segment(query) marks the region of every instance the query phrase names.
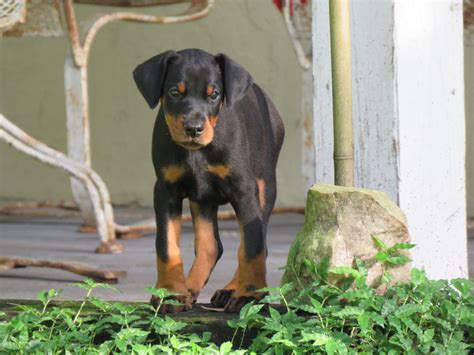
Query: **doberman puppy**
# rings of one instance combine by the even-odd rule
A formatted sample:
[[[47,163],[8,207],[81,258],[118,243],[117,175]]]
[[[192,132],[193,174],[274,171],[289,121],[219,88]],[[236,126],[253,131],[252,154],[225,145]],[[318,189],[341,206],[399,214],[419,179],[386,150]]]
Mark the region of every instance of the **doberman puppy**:
[[[233,278],[223,289],[217,290],[211,300],[213,307],[225,307],[226,312],[238,312],[245,303],[263,298],[264,293],[255,291],[266,286],[266,229],[276,196],[276,164],[284,136],[284,128],[277,110],[261,88],[253,82],[251,75],[241,66],[224,54],[212,55],[196,48],[179,51],[168,51],[153,57],[138,66],[133,73],[136,85],[150,107],[154,108],[161,102],[153,133],[152,157],[157,179],[154,188],[154,205],[157,225],[156,244],[158,277],[156,287],[180,293],[176,298],[183,306],[163,305],[160,310],[164,313],[172,313],[190,309],[207,281],[223,250],[218,231],[217,211],[219,205],[230,203],[234,209],[240,226],[241,240],[238,252],[238,267]],[[185,198],[189,199],[195,234],[195,259],[187,278],[184,274],[179,244],[182,209],[182,203]],[[155,307],[161,300],[151,298]]]

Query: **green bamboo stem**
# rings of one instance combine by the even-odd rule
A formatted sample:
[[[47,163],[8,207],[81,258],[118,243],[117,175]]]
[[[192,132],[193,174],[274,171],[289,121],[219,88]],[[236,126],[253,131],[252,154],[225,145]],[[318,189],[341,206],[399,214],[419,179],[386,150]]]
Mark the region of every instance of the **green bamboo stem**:
[[[350,187],[354,185],[354,168],[353,145],[352,116],[352,86],[351,63],[350,19],[349,8],[349,0],[329,0],[331,49],[332,75],[333,107],[334,127],[334,154],[335,184],[337,185]]]

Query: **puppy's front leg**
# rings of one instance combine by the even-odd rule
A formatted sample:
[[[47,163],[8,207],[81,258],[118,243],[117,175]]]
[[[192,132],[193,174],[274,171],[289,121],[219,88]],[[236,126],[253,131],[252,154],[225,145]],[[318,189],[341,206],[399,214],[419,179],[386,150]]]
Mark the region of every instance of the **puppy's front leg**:
[[[191,213],[193,218],[193,222],[195,234],[195,259],[188,276],[186,280],[186,284],[194,302],[196,302],[198,295],[207,282],[210,275],[218,260],[222,254],[223,250],[222,244],[220,240],[218,229],[217,215],[218,205],[197,204],[196,202],[190,201]]]
[[[186,286],[180,249],[180,238],[182,207],[182,199],[169,193],[166,187],[157,182],[154,191],[154,204],[157,228],[156,241],[157,265],[157,279],[156,288],[165,288],[170,291],[175,292],[180,294],[172,298],[184,304],[180,306],[166,305],[162,305],[160,309],[160,313],[174,313],[184,311],[192,308],[191,299]],[[159,299],[152,297],[151,302],[155,307],[160,303]]]

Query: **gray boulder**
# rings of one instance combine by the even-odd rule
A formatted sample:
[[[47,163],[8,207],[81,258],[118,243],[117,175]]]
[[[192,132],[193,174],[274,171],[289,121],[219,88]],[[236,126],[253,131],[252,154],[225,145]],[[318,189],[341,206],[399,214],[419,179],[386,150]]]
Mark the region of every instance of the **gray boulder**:
[[[372,238],[375,234],[379,238],[389,247],[399,243],[409,243],[410,239],[404,214],[396,204],[383,192],[356,188],[352,188],[330,185],[315,185],[308,191],[304,224],[290,248],[286,270],[282,279],[282,283],[294,282],[295,288],[292,295],[313,281],[313,277],[308,271],[304,264],[305,259],[310,260],[319,265],[323,259],[328,258],[330,267],[341,266],[354,266],[355,257],[365,261],[368,268],[367,284],[377,289],[378,293],[383,293],[388,285],[379,283],[385,270],[392,274],[393,278],[390,284],[408,280],[410,275],[410,263],[388,269],[381,263],[374,260],[375,254],[379,251],[376,247]],[[401,250],[400,255],[410,256],[408,250]],[[330,281],[337,283],[338,277],[333,275]]]

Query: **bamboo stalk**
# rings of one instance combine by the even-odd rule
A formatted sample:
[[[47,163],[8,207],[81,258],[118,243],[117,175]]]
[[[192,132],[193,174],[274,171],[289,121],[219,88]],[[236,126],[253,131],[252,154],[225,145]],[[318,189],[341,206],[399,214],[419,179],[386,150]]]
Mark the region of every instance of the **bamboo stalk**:
[[[335,184],[342,186],[354,186],[354,181],[353,132],[352,129],[352,86],[351,63],[350,19],[349,8],[349,0],[329,0],[332,73],[334,132],[334,156]]]

